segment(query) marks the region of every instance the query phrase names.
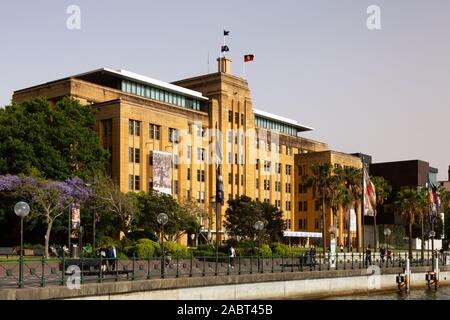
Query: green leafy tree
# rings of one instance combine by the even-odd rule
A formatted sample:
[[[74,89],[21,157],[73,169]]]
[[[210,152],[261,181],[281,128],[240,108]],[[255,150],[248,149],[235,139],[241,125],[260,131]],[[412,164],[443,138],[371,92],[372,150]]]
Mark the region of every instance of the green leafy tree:
[[[260,240],[264,242],[269,241],[279,241],[285,228],[285,224],[282,218],[282,212],[276,207],[270,204],[255,201],[246,196],[240,196],[239,198],[228,201],[228,207],[226,211],[226,219],[225,226],[230,235],[234,237],[238,237],[244,240],[252,240],[256,233],[254,225],[257,220],[264,222],[264,229],[260,234]]]
[[[131,230],[137,208],[137,204],[136,199],[133,194],[128,193],[128,194],[121,192],[120,187],[109,177],[102,175],[98,175],[96,178],[96,183],[92,185],[93,195],[92,194],[93,200],[92,201],[97,208],[102,208],[101,212],[108,213],[111,217],[101,217],[103,219],[109,220],[115,224],[114,231],[116,237],[120,236],[120,232],[127,233]]]
[[[258,203],[254,201],[249,197],[244,195],[234,199],[228,200],[228,207],[226,211],[226,218],[225,227],[231,236],[249,240],[253,238],[255,234],[254,223],[261,218],[261,207]]]
[[[170,195],[154,191],[149,192],[151,193],[139,193],[134,195],[136,198],[138,206],[138,212],[135,224],[137,228],[141,228],[150,232],[159,232],[161,228],[157,221],[157,216],[161,213],[166,213],[168,216],[168,221],[164,228],[164,230],[167,240],[178,240],[183,234],[190,233],[196,233],[200,230],[200,225],[197,217],[190,212],[188,212]]]
[[[41,176],[49,179],[62,181],[72,177],[78,176],[87,181],[97,171],[103,169],[108,154],[100,145],[98,137],[94,129],[95,120],[93,112],[90,107],[81,105],[76,100],[66,97],[61,100],[54,105],[45,99],[40,98],[21,103],[15,103],[0,110],[0,174],[22,174],[34,176]]]

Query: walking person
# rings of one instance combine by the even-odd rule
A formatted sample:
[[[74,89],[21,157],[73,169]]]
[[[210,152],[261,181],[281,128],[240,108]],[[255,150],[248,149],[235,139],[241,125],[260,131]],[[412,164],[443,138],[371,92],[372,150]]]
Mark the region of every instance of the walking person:
[[[386,250],[383,245],[380,249],[380,255],[381,263],[384,263],[385,262]]]
[[[117,253],[115,246],[113,244],[108,247],[108,250],[107,255],[108,259],[109,267],[111,271],[116,271]]]
[[[106,272],[107,270],[107,248],[106,244],[103,244],[100,249],[100,253],[101,263],[101,270],[102,272]]]
[[[365,253],[365,265],[367,266],[372,264],[371,247],[372,246],[368,245]]]
[[[236,252],[233,246],[231,246],[229,250],[230,265],[233,270],[235,266],[235,264]]]

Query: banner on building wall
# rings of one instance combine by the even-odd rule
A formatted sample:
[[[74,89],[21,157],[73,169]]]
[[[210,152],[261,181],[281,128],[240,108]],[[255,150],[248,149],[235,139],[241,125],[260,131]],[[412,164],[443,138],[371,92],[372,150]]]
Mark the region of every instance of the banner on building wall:
[[[352,207],[352,209],[350,209],[350,232],[356,232],[357,226],[356,227],[357,217],[355,210]]]
[[[70,209],[70,213],[71,215],[70,219],[71,223],[71,238],[78,238],[80,226],[81,226],[81,222],[80,207],[77,205],[72,205]]]
[[[172,154],[170,153],[156,151],[152,151],[151,155],[152,157],[152,164],[153,186],[153,190],[168,194],[172,194]]]

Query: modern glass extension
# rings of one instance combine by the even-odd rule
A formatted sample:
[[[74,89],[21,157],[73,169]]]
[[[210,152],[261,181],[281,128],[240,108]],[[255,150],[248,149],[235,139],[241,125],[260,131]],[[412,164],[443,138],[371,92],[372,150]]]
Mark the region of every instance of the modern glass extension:
[[[255,115],[255,122],[256,126],[267,129],[276,131],[294,136],[297,136],[298,131],[296,127],[292,126],[262,117]]]
[[[167,103],[182,107],[191,109],[196,110],[200,110],[200,101],[178,94],[168,91],[156,88],[136,82],[126,80],[122,80],[121,85],[121,90],[125,92],[137,95]]]

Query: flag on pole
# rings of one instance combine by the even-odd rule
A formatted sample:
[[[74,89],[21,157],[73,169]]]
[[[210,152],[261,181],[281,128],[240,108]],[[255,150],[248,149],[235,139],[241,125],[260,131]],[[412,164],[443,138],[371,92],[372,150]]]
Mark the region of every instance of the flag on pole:
[[[224,36],[229,36],[230,33],[231,32],[224,29]]]
[[[216,130],[216,204],[219,204],[224,205],[224,191],[223,180],[220,169],[220,166],[222,162],[222,154],[220,144],[221,135],[219,134],[217,128]]]
[[[221,52],[223,53],[224,52],[229,52],[229,47],[227,45],[223,45],[221,48]]]
[[[363,181],[364,187],[363,185],[364,199],[364,215],[369,216],[375,216],[375,211],[374,209],[376,205],[376,196],[375,187],[373,183],[371,181],[368,173],[366,168],[364,166],[363,173],[364,177]]]
[[[429,199],[431,203],[431,204],[440,206],[440,201],[438,189],[436,185],[428,178],[429,192]]]
[[[246,55],[244,57],[244,62],[249,62],[254,60],[254,55],[250,54]]]

